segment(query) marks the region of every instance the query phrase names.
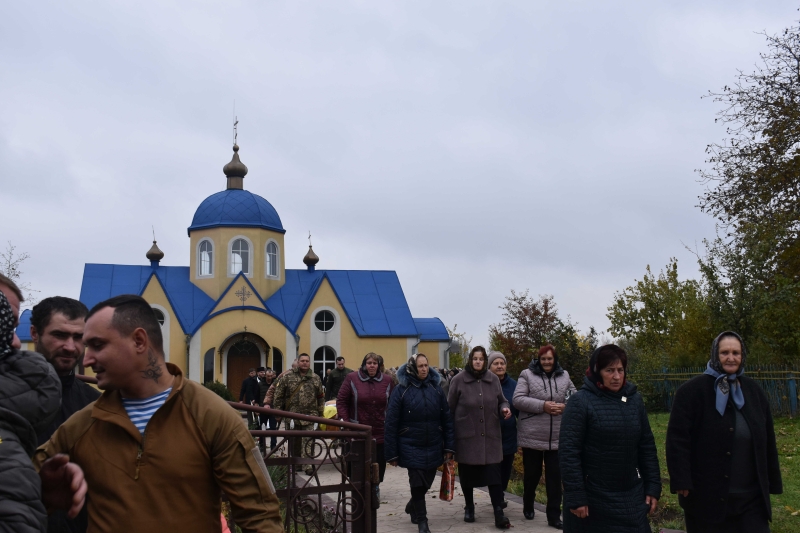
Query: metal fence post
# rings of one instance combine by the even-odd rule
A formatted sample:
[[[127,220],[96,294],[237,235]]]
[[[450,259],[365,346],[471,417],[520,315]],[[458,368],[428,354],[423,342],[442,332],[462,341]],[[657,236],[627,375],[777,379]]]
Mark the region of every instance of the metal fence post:
[[[794,374],[790,372],[787,377],[788,377],[787,385],[788,391],[789,400],[790,412],[793,417],[797,415],[797,411],[798,395],[796,382],[794,376]]]

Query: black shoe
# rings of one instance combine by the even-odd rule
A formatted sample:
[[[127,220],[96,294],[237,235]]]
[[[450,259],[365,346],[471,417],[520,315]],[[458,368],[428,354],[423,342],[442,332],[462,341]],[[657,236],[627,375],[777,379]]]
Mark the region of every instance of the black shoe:
[[[562,530],[563,528],[563,524],[562,519],[558,518],[554,520],[548,520],[548,525],[556,529]]]
[[[464,521],[470,523],[475,522],[474,507],[474,505],[470,506],[465,506]]]
[[[419,521],[418,526],[418,533],[431,533],[431,532],[428,526],[428,522],[426,518],[425,520],[423,520]]]
[[[498,529],[508,529],[511,527],[510,522],[507,517],[504,516],[502,505],[494,507],[495,525]]]
[[[501,507],[504,509],[506,509],[508,505],[508,501],[506,500],[505,499],[501,505]]]
[[[523,513],[524,517],[528,520],[533,520],[535,515],[535,511],[532,507],[530,508],[523,508]]]
[[[418,524],[417,516],[412,499],[411,501],[410,499],[405,508],[405,512],[410,515],[412,525],[413,524]]]

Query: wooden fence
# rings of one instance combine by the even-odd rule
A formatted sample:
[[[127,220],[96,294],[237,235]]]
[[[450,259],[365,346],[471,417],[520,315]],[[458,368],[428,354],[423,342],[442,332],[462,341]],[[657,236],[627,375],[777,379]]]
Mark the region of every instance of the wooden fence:
[[[757,367],[746,366],[745,375],[757,382],[768,396],[772,410],[773,415],[796,416],[798,412],[798,394],[797,381],[800,376],[800,364],[789,366],[768,365]],[[704,367],[666,368],[659,374],[651,374],[639,377],[640,382],[642,378],[654,387],[656,392],[661,396],[664,407],[668,412],[671,408],[675,393],[680,385],[705,371]]]

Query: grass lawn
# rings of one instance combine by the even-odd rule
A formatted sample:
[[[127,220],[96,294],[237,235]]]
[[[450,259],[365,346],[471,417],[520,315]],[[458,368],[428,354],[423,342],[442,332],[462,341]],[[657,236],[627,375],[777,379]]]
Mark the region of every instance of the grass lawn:
[[[784,494],[772,496],[773,518],[772,533],[794,533],[800,531],[800,423],[799,419],[779,418],[774,421],[782,475]],[[655,413],[649,415],[651,426],[655,437],[662,474],[662,482],[664,486],[658,512],[654,522],[654,530],[665,528],[683,530],[684,526],[682,509],[678,506],[677,495],[669,493],[669,478],[666,466],[665,447],[666,433],[669,413]],[[522,496],[523,488],[521,479],[513,479],[509,484],[508,491]],[[545,487],[540,484],[536,493],[536,502],[546,503]],[[521,459],[519,471],[521,471]]]

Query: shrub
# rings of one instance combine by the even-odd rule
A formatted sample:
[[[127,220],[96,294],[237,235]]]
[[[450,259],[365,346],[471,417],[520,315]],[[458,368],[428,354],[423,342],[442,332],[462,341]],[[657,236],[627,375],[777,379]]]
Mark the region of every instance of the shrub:
[[[229,401],[234,401],[234,397],[232,393],[228,387],[224,384],[218,381],[209,381],[202,384],[207,388],[219,396],[224,400]]]

